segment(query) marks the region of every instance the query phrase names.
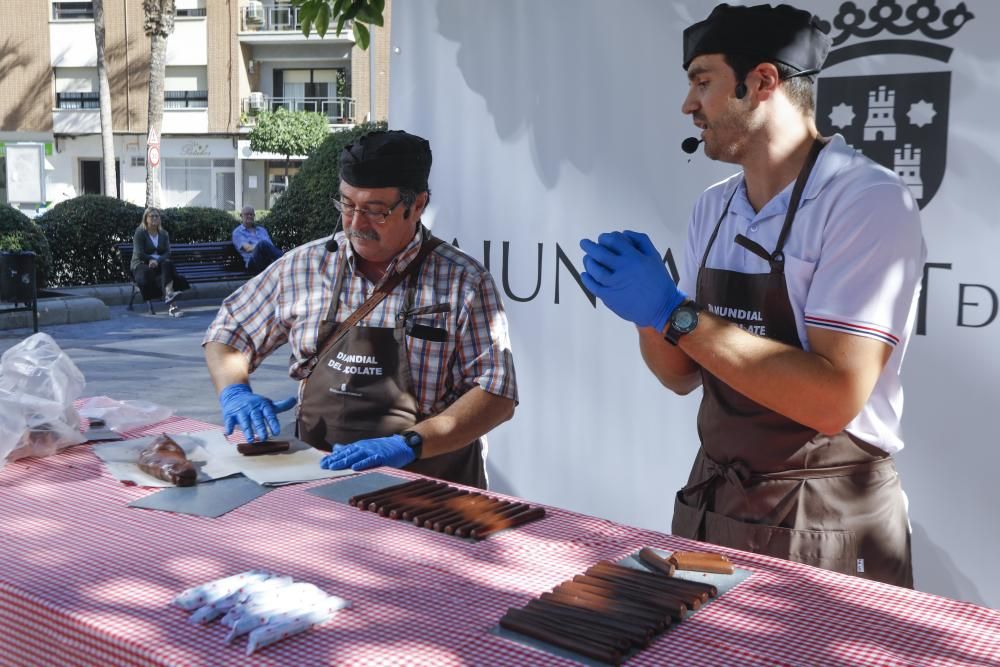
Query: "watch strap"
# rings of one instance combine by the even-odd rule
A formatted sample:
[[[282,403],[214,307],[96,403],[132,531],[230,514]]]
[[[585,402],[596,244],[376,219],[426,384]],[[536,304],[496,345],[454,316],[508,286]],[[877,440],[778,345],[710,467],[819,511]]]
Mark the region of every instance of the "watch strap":
[[[422,456],[423,438],[418,432],[410,430],[409,431],[405,431],[400,434],[403,438],[405,443],[413,452],[415,456],[415,460],[419,460]]]

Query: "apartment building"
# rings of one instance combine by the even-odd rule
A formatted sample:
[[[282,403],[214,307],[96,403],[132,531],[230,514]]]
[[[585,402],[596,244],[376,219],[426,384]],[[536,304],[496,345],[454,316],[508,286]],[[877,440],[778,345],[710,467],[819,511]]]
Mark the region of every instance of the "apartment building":
[[[386,28],[376,28],[369,52],[356,48],[350,27],[341,34],[303,36],[298,21],[298,10],[285,0],[176,0],[177,14],[174,30],[167,42],[164,113],[159,141],[161,198],[162,206],[208,206],[232,211],[245,205],[267,209],[285,188],[285,156],[254,153],[247,137],[260,110],[282,108],[323,112],[333,130],[371,118],[386,119],[388,104],[390,2],[385,9]],[[117,193],[104,193],[95,39],[92,1],[35,0],[0,0],[0,203],[9,203],[30,214],[81,194],[110,194],[141,205],[146,201],[147,118],[150,41],[144,32],[142,0],[104,0],[107,68],[111,92]],[[294,174],[305,156],[294,156],[290,173]]]

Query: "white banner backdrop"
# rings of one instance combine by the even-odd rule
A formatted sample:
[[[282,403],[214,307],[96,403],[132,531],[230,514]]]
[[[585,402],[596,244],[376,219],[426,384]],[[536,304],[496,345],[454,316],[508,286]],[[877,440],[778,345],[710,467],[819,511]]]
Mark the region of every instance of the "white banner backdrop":
[[[707,15],[713,5],[702,0],[545,0],[406,0],[393,5],[390,124],[429,138],[434,154],[431,209],[426,218],[437,234],[487,263],[502,289],[511,324],[521,403],[513,420],[491,434],[489,468],[492,488],[637,526],[669,532],[674,492],[684,483],[697,447],[695,416],[701,393],[681,398],[661,387],[640,359],[635,330],[592,300],[576,281],[582,266],[578,240],[610,229],[631,228],[648,233],[661,251],[682,262],[688,215],[699,192],[737,169],[680,152],[679,142],[697,131],[679,109],[688,84],[680,65],[682,28]],[[1000,2],[966,0],[964,14],[956,1],[940,0],[917,12],[914,31],[899,33],[915,0],[900,0],[892,33],[876,14],[835,21],[841,0],[800,0],[799,4],[834,24],[833,36],[854,25],[833,48],[836,62],[820,76],[817,119],[823,132],[839,131],[859,146],[869,111],[868,91],[893,90],[894,137],[883,127],[884,147],[901,149],[900,160],[917,159],[924,232],[929,248],[924,311],[903,366],[905,448],[896,460],[910,503],[917,588],[1000,609],[1000,580],[993,575],[1000,546],[1000,523],[993,514],[1000,503],[1000,450],[994,424],[1000,389],[998,294],[1000,290],[1000,223],[994,211],[1000,141],[993,115],[1000,101],[995,25],[1000,25]],[[867,14],[876,0],[860,0],[855,6]],[[891,151],[874,159],[895,160]]]

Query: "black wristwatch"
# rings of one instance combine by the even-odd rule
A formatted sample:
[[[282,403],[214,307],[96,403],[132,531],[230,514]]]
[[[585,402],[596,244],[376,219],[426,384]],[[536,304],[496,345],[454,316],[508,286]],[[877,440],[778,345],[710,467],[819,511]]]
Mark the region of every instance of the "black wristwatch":
[[[420,433],[410,430],[412,431],[405,431],[400,434],[403,438],[405,443],[413,452],[415,456],[415,460],[419,460],[422,455],[423,439]]]
[[[683,303],[674,310],[669,319],[667,328],[664,334],[664,338],[673,345],[677,345],[680,337],[693,331],[696,327],[698,323],[699,317],[698,313],[703,308],[693,301],[689,300]]]

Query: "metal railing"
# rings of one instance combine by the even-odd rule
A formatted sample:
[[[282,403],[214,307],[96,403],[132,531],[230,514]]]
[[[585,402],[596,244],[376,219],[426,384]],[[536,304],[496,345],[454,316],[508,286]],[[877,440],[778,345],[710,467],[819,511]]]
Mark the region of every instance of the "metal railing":
[[[164,91],[164,109],[191,108],[207,108],[208,104],[208,90],[202,90],[200,91]]]
[[[247,125],[254,125],[254,115],[260,111],[275,111],[280,108],[284,108],[290,111],[305,111],[322,113],[326,116],[330,124],[351,124],[355,115],[355,102],[353,98],[340,97],[336,98],[318,97],[277,97],[246,97],[242,99],[242,110],[247,116]]]
[[[267,32],[278,31],[301,31],[301,25],[299,21],[299,8],[285,4],[265,4],[261,6],[251,3],[242,5],[242,28],[243,32],[254,31],[263,31]],[[341,35],[350,35],[353,28],[351,21],[346,21]],[[335,36],[336,24],[331,24],[329,36]]]
[[[78,2],[64,2],[58,1],[52,3],[52,14],[53,20],[93,19],[94,17],[92,1]]]
[[[56,94],[56,109],[100,109],[99,92],[60,92]]]

